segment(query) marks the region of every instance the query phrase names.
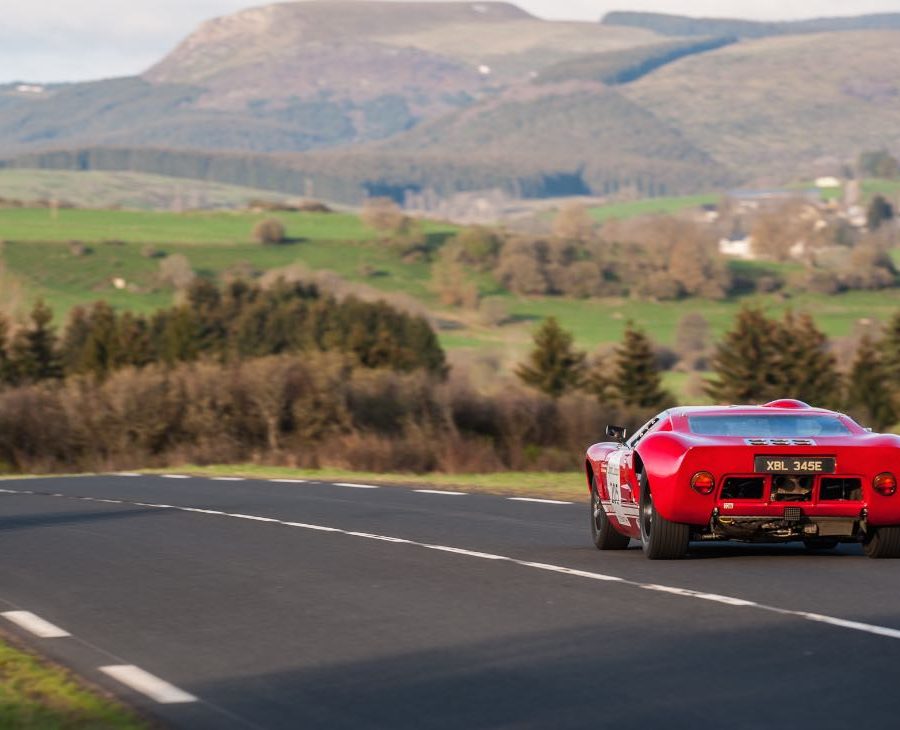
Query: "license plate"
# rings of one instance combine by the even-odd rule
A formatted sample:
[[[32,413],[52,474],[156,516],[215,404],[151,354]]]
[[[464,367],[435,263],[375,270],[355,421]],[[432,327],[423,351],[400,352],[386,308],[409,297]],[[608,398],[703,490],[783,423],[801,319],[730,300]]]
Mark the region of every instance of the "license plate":
[[[777,456],[756,456],[754,470],[758,473],[801,474],[827,474],[834,473],[836,469],[836,459],[832,457]]]

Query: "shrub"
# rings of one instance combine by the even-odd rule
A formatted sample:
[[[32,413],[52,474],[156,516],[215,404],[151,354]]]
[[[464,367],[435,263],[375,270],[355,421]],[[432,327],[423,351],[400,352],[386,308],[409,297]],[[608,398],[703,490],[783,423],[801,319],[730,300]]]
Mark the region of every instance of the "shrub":
[[[252,233],[254,240],[258,243],[266,245],[280,244],[285,242],[286,238],[286,233],[284,225],[277,219],[272,218],[268,218],[259,221],[254,225]]]
[[[160,261],[159,277],[162,283],[170,285],[177,291],[185,291],[194,281],[196,276],[187,257],[182,254],[176,254],[167,256]]]
[[[367,226],[381,233],[395,233],[400,231],[407,222],[407,218],[398,204],[389,198],[372,198],[366,201],[361,214],[361,220]]]

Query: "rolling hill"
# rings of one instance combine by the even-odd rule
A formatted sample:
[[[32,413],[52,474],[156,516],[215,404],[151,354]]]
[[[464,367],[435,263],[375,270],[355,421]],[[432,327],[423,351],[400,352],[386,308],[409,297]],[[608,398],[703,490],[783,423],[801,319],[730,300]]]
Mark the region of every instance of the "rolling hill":
[[[686,140],[704,149],[712,157],[747,180],[763,177],[786,179],[819,160],[854,161],[863,149],[900,149],[900,83],[894,71],[900,63],[900,31],[863,31],[768,38],[733,45],[712,53],[686,58],[621,89],[627,98],[683,133]]]
[[[644,12],[616,11],[607,14],[602,21],[605,26],[637,28],[668,36],[732,36],[740,38],[761,38],[773,36],[814,33],[893,29],[900,30],[900,13],[871,14],[853,17],[823,18],[795,21],[773,22],[760,22],[736,19],[710,18],[701,18],[669,14]]]
[[[83,145],[142,145],[263,152],[304,151],[384,138],[488,97],[507,84],[525,80],[544,66],[587,54],[628,49],[657,42],[656,34],[638,29],[606,27],[596,23],[562,23],[540,20],[507,3],[310,1],[262,6],[206,22],[171,53],[140,77],[47,86],[37,93],[12,85],[0,86],[0,154],[19,153],[41,148]]]
[[[0,86],[0,166],[131,171],[199,179],[358,203],[370,195],[388,195],[401,201],[410,194],[448,196],[461,191],[500,189],[513,196],[685,194],[735,185],[780,183],[826,169],[831,175],[866,149],[900,148],[900,87],[894,78],[900,49],[900,14],[786,24],[760,24],[637,14],[612,14],[602,23],[545,21],[503,2],[375,2],[310,0],[257,7],[205,23],[142,76],[44,87]]]

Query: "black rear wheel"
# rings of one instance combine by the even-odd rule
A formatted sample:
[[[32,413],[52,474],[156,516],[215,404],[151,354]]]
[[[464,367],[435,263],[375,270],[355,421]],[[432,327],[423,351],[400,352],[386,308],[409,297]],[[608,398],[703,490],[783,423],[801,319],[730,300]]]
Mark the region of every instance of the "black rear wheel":
[[[627,548],[630,541],[629,537],[618,532],[612,525],[601,504],[595,476],[591,479],[591,534],[593,542],[598,550],[623,550]]]
[[[885,527],[870,527],[863,545],[865,554],[869,557],[878,559],[891,558],[900,558],[900,527],[895,526]]]
[[[640,506],[640,525],[644,555],[649,559],[680,559],[686,555],[690,537],[690,526],[685,524],[672,522],[659,515],[654,505],[649,481],[645,474],[641,474],[640,485],[641,489]]]

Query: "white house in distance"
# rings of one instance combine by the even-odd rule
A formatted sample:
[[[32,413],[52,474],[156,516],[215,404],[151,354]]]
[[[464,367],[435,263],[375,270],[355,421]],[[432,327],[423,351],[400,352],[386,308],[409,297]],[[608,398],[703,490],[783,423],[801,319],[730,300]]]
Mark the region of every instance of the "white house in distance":
[[[756,257],[753,251],[753,240],[752,236],[746,235],[737,236],[722,238],[719,242],[719,252],[723,255],[735,258],[747,260],[754,260]]]
[[[842,187],[842,181],[836,177],[832,177],[820,177],[815,180],[815,187],[819,189],[836,189]]]

